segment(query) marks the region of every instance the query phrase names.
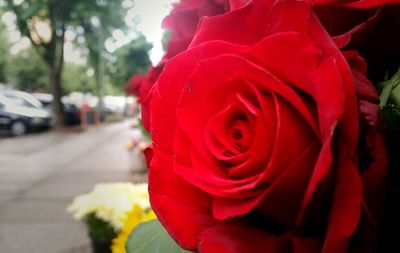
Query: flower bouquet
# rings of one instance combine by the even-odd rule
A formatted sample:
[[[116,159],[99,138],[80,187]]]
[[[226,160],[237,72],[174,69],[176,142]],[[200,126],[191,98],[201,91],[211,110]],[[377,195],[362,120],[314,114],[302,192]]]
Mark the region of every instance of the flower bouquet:
[[[400,229],[400,217],[398,188],[400,180],[399,172],[400,72],[400,0],[181,0],[164,20],[163,26],[171,31],[171,37],[166,54],[160,63],[149,71],[138,89],[142,111],[142,120],[152,139],[152,155],[148,156],[150,201],[160,223],[152,222],[137,228],[128,244],[130,252],[179,252],[186,250],[205,253],[337,253],[400,252],[395,234],[390,233],[391,228]],[[158,244],[148,238],[141,240],[135,238],[145,235],[140,230],[157,234]],[[393,181],[387,181],[387,174],[394,176]],[[170,236],[174,240],[162,240]]]
[[[73,214],[75,219],[84,221],[91,239],[92,243],[93,252],[98,253],[102,253],[111,252],[111,246],[114,239],[117,239],[114,246],[117,251],[119,242],[123,241],[124,235],[129,228],[132,228],[132,223],[138,223],[143,220],[147,220],[151,218],[152,211],[151,211],[147,189],[147,184],[115,183],[102,183],[96,185],[90,193],[78,196],[73,201],[68,207],[67,211]]]

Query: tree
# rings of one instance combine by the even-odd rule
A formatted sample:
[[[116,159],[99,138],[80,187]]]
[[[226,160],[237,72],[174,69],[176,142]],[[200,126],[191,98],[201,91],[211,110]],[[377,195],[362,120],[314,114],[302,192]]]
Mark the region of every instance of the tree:
[[[105,79],[104,75],[106,58],[111,58],[104,48],[104,44],[107,37],[109,37],[115,28],[119,28],[124,26],[125,22],[122,18],[124,16],[121,10],[121,0],[118,1],[109,1],[107,8],[98,8],[94,10],[86,7],[89,5],[80,5],[81,9],[78,11],[82,14],[79,21],[84,31],[85,45],[88,50],[88,63],[94,70],[97,89],[97,94],[99,97],[99,112],[103,111],[103,98],[105,86]],[[92,13],[91,19],[88,19],[86,14]],[[107,26],[103,25],[107,23]]]
[[[96,92],[96,88],[95,81],[91,76],[88,76],[86,66],[79,65],[71,63],[66,63],[62,78],[63,82],[63,85],[65,93],[69,93],[74,91],[87,92],[95,93]]]
[[[134,74],[145,74],[151,65],[151,61],[149,57],[149,51],[152,47],[152,44],[148,43],[145,38],[145,37],[141,36],[130,43],[116,50],[115,54],[116,60],[109,68],[111,79],[115,86],[122,87]]]
[[[54,103],[53,107],[57,116],[57,125],[64,123],[60,120],[65,118],[61,101],[62,92],[62,73],[64,65],[64,48],[65,34],[67,29],[75,30],[78,27],[84,27],[88,24],[94,24],[96,19],[103,20],[98,17],[107,16],[119,19],[109,23],[100,23],[97,27],[105,30],[109,30],[117,28],[115,24],[119,25],[123,25],[123,9],[121,4],[122,0],[36,0],[17,2],[13,0],[6,0],[7,6],[16,16],[16,20],[18,28],[22,35],[28,37],[47,66],[49,74],[50,85],[54,98]],[[82,29],[86,32],[93,32]]]
[[[9,63],[8,65],[9,57],[9,44],[5,33],[6,31],[4,26],[0,21],[0,82],[5,84],[8,80],[7,75],[8,69]]]
[[[17,89],[34,92],[37,91],[44,92],[48,92],[50,88],[49,83],[48,72],[46,66],[43,62],[39,55],[35,51],[31,46],[15,55],[10,58],[10,63],[8,69],[8,79]]]

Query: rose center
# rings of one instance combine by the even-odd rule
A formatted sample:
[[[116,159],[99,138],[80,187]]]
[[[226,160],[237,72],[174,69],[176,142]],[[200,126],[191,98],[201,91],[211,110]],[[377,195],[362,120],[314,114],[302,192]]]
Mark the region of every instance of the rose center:
[[[228,131],[228,135],[231,143],[233,147],[240,151],[244,151],[250,146],[251,142],[251,136],[249,126],[247,121],[245,120],[235,120],[232,124]]]

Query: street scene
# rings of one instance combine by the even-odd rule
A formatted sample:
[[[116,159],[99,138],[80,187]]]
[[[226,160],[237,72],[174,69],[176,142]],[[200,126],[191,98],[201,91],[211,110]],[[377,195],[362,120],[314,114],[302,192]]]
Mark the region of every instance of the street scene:
[[[148,92],[150,79],[144,82],[144,76],[163,58],[170,35],[160,24],[178,0],[163,0],[149,4],[148,0],[87,0],[83,1],[55,0],[32,1],[22,0],[0,0],[0,253],[124,253],[128,236],[138,224],[156,218],[149,201],[147,168],[145,154],[150,151],[151,139],[142,122],[139,88],[133,80],[138,76]]]
[[[20,253],[24,252],[37,253],[91,253],[89,238],[86,229],[83,224],[73,219],[66,209],[74,197],[90,191],[97,182],[145,182],[147,178],[147,172],[135,172],[143,168],[143,159],[139,152],[135,158],[125,148],[126,141],[135,135],[139,134],[134,121],[130,119],[114,123],[105,124],[98,127],[92,126],[83,131],[78,127],[26,135],[15,138],[3,134],[0,138],[0,252],[11,253]]]

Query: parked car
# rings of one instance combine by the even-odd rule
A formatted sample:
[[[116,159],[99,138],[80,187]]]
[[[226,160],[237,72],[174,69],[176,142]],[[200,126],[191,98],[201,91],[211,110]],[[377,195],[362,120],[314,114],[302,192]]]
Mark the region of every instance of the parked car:
[[[72,102],[65,98],[62,99],[63,108],[65,113],[65,117],[64,122],[68,125],[73,125],[80,124],[81,120],[80,119],[80,110],[78,106]],[[47,109],[50,112],[52,112],[53,95],[46,93],[33,93],[32,95],[41,103],[43,107]]]
[[[68,125],[73,125],[80,124],[81,122],[81,112],[77,105],[76,105],[73,103],[65,101],[62,101],[64,108],[65,116],[65,120],[64,122]]]
[[[0,128],[10,131],[12,135],[17,136],[22,135],[30,131],[40,130],[51,126],[51,117],[50,113],[45,110],[37,108],[31,107],[27,107],[18,105],[15,101],[7,97],[0,93]]]
[[[43,109],[41,102],[32,95],[26,92],[15,90],[7,90],[2,92],[4,96],[8,97],[9,98],[14,101],[15,104],[22,107],[34,108],[39,109]]]
[[[109,96],[109,95],[104,97],[103,102],[104,112],[109,113],[123,115],[125,115],[127,111],[128,107],[127,101],[126,97],[122,96]]]
[[[53,95],[48,93],[32,93],[32,97],[33,96],[41,103],[44,108],[50,111],[51,111],[52,103],[53,99]]]

